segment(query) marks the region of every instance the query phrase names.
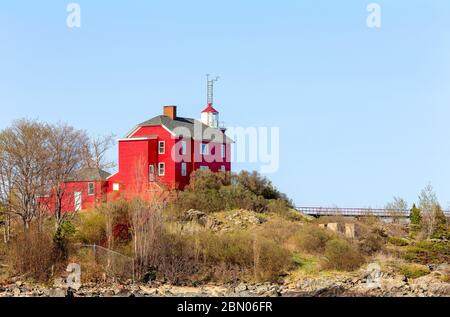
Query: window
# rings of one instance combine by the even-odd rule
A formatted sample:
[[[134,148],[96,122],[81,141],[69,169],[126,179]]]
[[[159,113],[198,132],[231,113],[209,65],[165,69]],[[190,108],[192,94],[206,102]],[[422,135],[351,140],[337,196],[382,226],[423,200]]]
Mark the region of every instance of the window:
[[[89,182],[88,185],[88,195],[90,195],[91,196],[95,194],[95,184],[93,182]]]
[[[186,155],[187,152],[186,141],[181,141],[181,153],[182,155]]]
[[[165,163],[159,163],[158,166],[158,175],[160,176],[164,176],[165,174]]]
[[[226,151],[226,147],[225,144],[221,144],[221,157],[224,158],[225,158]]]
[[[209,170],[209,167],[207,166],[200,166],[200,168],[199,166],[200,170]]]
[[[158,153],[161,154],[165,154],[165,141],[159,141],[158,146]]]
[[[226,172],[226,170],[225,165],[221,165],[221,170],[220,168],[221,172]]]
[[[182,176],[186,176],[187,174],[187,164],[183,162],[181,165],[181,174]]]
[[[120,186],[119,185],[118,183],[114,183],[113,186],[113,191],[119,191]]]
[[[209,144],[205,144],[204,143],[200,144],[200,153],[203,155],[208,155],[209,153]]]

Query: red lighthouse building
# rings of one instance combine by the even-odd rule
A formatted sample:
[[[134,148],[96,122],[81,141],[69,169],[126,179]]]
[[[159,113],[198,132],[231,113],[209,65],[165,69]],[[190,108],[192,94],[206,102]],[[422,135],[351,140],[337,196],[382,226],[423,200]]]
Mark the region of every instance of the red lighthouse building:
[[[231,170],[231,146],[232,140],[225,135],[225,128],[219,126],[219,113],[213,106],[212,88],[215,81],[208,78],[208,99],[207,106],[200,114],[200,120],[178,116],[176,106],[164,106],[162,114],[136,125],[124,138],[118,140],[118,171],[111,175],[99,170],[80,171],[75,179],[63,185],[70,191],[65,196],[64,211],[67,212],[90,208],[95,204],[135,195],[143,196],[154,191],[181,190],[189,183],[190,174],[194,171],[200,169],[206,169],[215,172],[222,171],[227,172]]]
[[[108,192],[140,192],[151,189],[154,184],[170,189],[183,189],[189,182],[189,177],[192,172],[198,169],[208,169],[214,172],[231,170],[230,155],[232,141],[225,135],[225,130],[218,127],[218,112],[210,105],[202,112],[200,121],[194,119],[177,116],[177,106],[165,106],[162,114],[139,124],[127,134],[125,138],[119,140],[119,145],[118,171],[107,179],[108,183]]]

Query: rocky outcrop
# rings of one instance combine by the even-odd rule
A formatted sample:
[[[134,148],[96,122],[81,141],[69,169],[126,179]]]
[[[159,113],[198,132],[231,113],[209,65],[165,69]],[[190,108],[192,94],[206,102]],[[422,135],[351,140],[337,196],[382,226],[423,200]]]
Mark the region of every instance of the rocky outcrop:
[[[78,297],[198,297],[211,297],[276,297],[280,296],[287,297],[356,297],[367,296],[398,297],[402,296],[417,297],[450,296],[450,283],[444,282],[439,271],[434,271],[429,275],[409,281],[405,276],[388,273],[382,273],[374,284],[364,272],[359,276],[355,277],[316,278],[306,278],[296,281],[286,281],[280,284],[266,283],[251,284],[247,283],[239,283],[232,285],[205,285],[197,287],[186,287],[155,283],[151,284],[133,284],[133,283],[100,285],[96,284],[85,284],[77,291],[58,287],[52,288],[21,282],[0,286],[0,297],[67,297],[71,296]]]
[[[217,231],[222,223],[213,217],[209,216],[205,213],[201,211],[193,209],[186,211],[183,216],[183,221],[189,223],[195,223],[205,228],[205,229],[209,229],[213,231]]]

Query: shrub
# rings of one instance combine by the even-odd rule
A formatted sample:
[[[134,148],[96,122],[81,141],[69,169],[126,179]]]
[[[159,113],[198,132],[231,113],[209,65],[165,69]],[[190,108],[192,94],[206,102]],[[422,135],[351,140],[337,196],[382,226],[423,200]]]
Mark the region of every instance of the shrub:
[[[423,264],[434,263],[450,263],[450,244],[444,241],[440,242],[421,241],[419,242],[408,246],[404,252],[402,253],[402,257],[407,260],[410,261]]]
[[[288,245],[293,244],[292,237],[296,235],[299,231],[303,229],[300,225],[286,220],[282,218],[276,218],[268,221],[261,225],[257,230],[258,235],[274,241],[278,244],[283,245]]]
[[[237,175],[228,173],[213,173],[209,171],[195,171],[191,176],[190,184],[179,194],[176,204],[177,208],[182,210],[193,209],[197,209],[206,212],[213,212],[232,209],[246,209],[261,212],[267,211],[269,200],[275,200],[271,211],[285,212],[293,205],[284,195],[274,188],[270,181],[260,175],[256,172],[250,173],[244,171]]]
[[[358,243],[359,249],[362,253],[367,255],[371,255],[382,250],[383,250],[387,239],[387,235],[385,231],[381,228],[377,226],[374,227],[370,226],[365,227],[359,226],[360,231]]]
[[[410,217],[410,221],[412,225],[416,225],[420,226],[422,218],[421,215],[420,209],[415,206],[417,205],[413,204],[413,206],[411,210]]]
[[[408,240],[398,237],[389,237],[388,240],[389,243],[396,246],[405,246],[409,245],[409,244]]]
[[[184,210],[195,209],[200,210],[207,213],[216,212],[223,210],[225,206],[226,201],[223,200],[218,190],[208,189],[201,189],[203,190],[189,191],[185,191],[180,193],[177,199],[176,205],[179,209]]]
[[[288,269],[292,264],[292,256],[290,252],[281,245],[271,240],[264,237],[246,232],[236,232],[232,233],[225,233],[216,235],[207,233],[200,236],[200,250],[202,250],[203,264],[209,267],[210,272],[215,272],[216,268],[224,268],[229,272],[225,275],[222,269],[220,275],[212,273],[213,277],[223,282],[227,282],[238,278],[242,279],[269,280],[275,280],[283,271]]]
[[[233,186],[224,186],[217,190],[215,189],[200,189],[193,191],[188,190],[180,193],[176,203],[177,207],[182,210],[196,209],[208,213],[234,209],[243,209],[252,210],[258,212],[263,212],[266,208],[267,202],[261,196],[257,196],[250,192],[242,188]]]
[[[193,252],[193,245],[191,244],[192,240],[188,239],[178,234],[172,234],[165,232],[161,237],[159,252],[150,263],[150,269],[154,269],[158,277],[175,284],[179,284],[191,280],[193,275],[198,271],[198,264],[195,252]]]
[[[263,238],[255,242],[253,255],[255,260],[254,267],[254,272],[256,280],[263,281],[268,281],[266,280],[274,281],[283,273],[288,270],[293,263],[292,254],[285,248],[278,244],[274,241],[266,238]]]
[[[88,212],[80,214],[77,223],[77,228],[75,236],[77,240],[85,244],[95,244],[99,245],[106,240],[106,220],[104,214],[96,210],[94,211]]]
[[[441,223],[436,225],[435,230],[432,235],[431,238],[434,239],[444,239],[449,240],[450,238],[450,226],[445,223]]]
[[[303,251],[308,253],[319,254],[324,252],[327,242],[336,236],[331,232],[313,225],[305,225],[297,234],[293,235],[291,239],[297,251]]]
[[[277,214],[286,218],[290,220],[300,220],[302,219],[300,214],[299,213],[295,211],[291,212],[291,207],[289,203],[282,199],[278,199],[274,200],[270,200],[268,204],[267,205],[267,211],[271,213]]]
[[[400,268],[400,273],[404,275],[408,278],[412,278],[412,279],[427,275],[431,272],[430,271],[428,267],[416,265],[405,265]]]
[[[219,190],[223,186],[230,185],[230,177],[229,173],[225,173],[221,172],[215,173],[205,170],[196,170],[191,174],[190,179],[189,185],[184,190],[191,191],[214,190]]]
[[[53,236],[53,240],[55,248],[54,252],[54,256],[60,261],[65,260],[69,253],[69,249],[70,241],[74,234],[76,230],[74,224],[70,221],[64,221],[57,227],[56,231]]]
[[[361,266],[364,260],[362,256],[357,249],[350,244],[344,240],[340,239],[334,239],[326,242],[325,253],[325,258],[321,265],[325,268],[346,271],[351,271],[356,269]]]
[[[267,178],[262,176],[258,172],[254,171],[250,173],[246,171],[242,171],[238,174],[233,176],[233,183],[241,187],[246,189],[256,195],[264,197],[265,199],[272,200],[280,199],[284,200],[292,207],[291,201],[283,194],[279,192]]]
[[[53,238],[51,234],[47,232],[41,232],[32,226],[28,231],[20,233],[17,237],[10,242],[7,254],[7,260],[12,274],[24,275],[42,281],[46,281],[50,276],[52,272],[52,267],[57,264],[54,260],[54,249]]]

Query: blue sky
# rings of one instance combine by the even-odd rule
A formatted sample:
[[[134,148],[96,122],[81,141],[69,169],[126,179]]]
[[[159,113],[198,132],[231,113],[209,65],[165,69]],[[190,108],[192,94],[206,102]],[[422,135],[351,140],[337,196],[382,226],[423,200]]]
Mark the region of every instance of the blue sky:
[[[446,0],[417,0],[377,1],[382,7],[382,25],[380,29],[369,29],[366,24],[368,1],[357,0],[335,1],[312,0],[282,1],[242,0],[220,1],[77,1],[81,6],[81,29],[69,29],[66,25],[66,6],[70,1],[48,0],[32,1],[14,0],[0,3],[0,128],[8,127],[14,119],[25,117],[53,122],[63,120],[94,135],[113,133],[121,137],[136,124],[159,114],[163,105],[178,104],[180,116],[196,117],[205,105],[205,73],[222,76],[216,87],[215,104],[227,126],[280,126],[281,150],[280,171],[269,176],[278,187],[289,194],[298,205],[357,207],[380,207],[397,195],[412,203],[422,188],[431,182],[444,206],[450,206],[450,88],[450,2]],[[255,165],[239,164],[235,168],[255,169]],[[109,155],[116,158],[115,148]]]

